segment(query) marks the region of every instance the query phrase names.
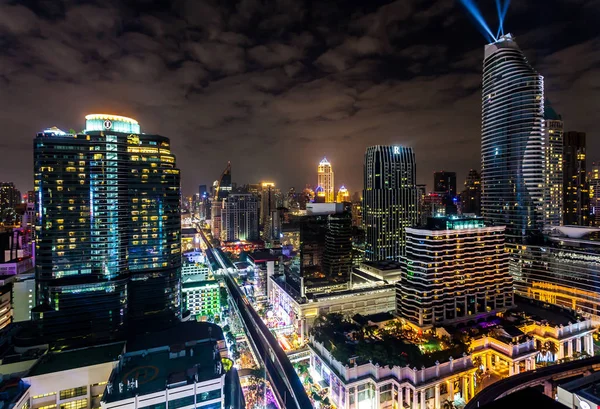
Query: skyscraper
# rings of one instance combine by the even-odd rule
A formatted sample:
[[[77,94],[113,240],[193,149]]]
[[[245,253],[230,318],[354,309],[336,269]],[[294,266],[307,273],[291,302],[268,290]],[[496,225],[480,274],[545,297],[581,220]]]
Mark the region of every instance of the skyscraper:
[[[434,173],[434,192],[445,196],[446,195],[453,197],[456,195],[456,172],[439,171]]]
[[[318,165],[318,181],[317,186],[322,187],[325,194],[325,202],[330,203],[335,202],[334,179],[334,173],[331,165],[325,157]]]
[[[557,226],[562,225],[563,219],[563,122],[561,116],[556,113],[548,101],[546,101],[544,114],[545,122],[544,142],[545,154],[545,174],[544,197],[544,227]]]
[[[221,234],[221,211],[223,204],[223,200],[232,192],[231,164],[229,161],[220,178],[214,182],[213,186],[214,188],[211,210],[211,221],[212,227],[211,232],[214,239],[219,239]]]
[[[597,162],[593,162],[590,172],[588,172],[588,178],[590,202],[590,224],[597,227],[600,226],[600,166]]]
[[[0,211],[9,208],[15,209],[14,208],[21,203],[21,196],[20,192],[12,182],[0,182]]]
[[[325,237],[325,250],[323,256],[323,272],[327,278],[336,281],[348,281],[352,265],[352,216],[350,212],[346,212],[332,214],[327,217],[327,231]]]
[[[519,241],[530,235],[540,232],[543,221],[544,175],[544,79],[532,68],[511,35],[507,34],[499,38],[499,40],[486,46],[483,67],[482,116],[482,214],[486,222],[506,226],[507,239]]]
[[[477,171],[473,169],[471,169],[468,174],[464,184],[465,188],[461,194],[461,198],[462,214],[471,214],[480,215],[481,211],[481,177]]]
[[[365,154],[364,169],[363,214],[363,223],[365,230],[365,257],[366,261],[389,260],[399,261],[404,249],[404,228],[416,225],[418,216],[415,155],[412,148],[400,146],[386,146],[378,145],[368,147]]]
[[[180,177],[168,138],[156,135],[141,134],[139,124],[134,119],[113,115],[86,115],[86,130],[81,134],[69,134],[54,128],[38,133],[34,143],[34,172],[37,215],[36,272],[39,305],[33,310],[34,318],[42,319],[44,334],[65,337],[82,335],[109,338],[124,329],[126,323],[146,329],[176,321],[181,315],[179,294],[180,282]]]
[[[276,210],[275,187],[275,183],[271,182],[262,182],[260,186],[260,225],[264,228],[266,225],[265,231],[269,229],[269,220],[272,211]]]
[[[566,132],[564,135],[564,161],[563,172],[564,186],[563,190],[564,194],[564,215],[563,219],[564,225],[577,225],[584,226],[589,225],[589,216],[590,212],[589,205],[590,200],[586,166],[586,134],[582,132]]]
[[[221,241],[235,241],[239,240],[248,241],[254,241],[259,239],[258,220],[259,205],[258,198],[251,194],[245,194],[233,193],[223,200],[223,206],[221,212]]]
[[[338,191],[336,201],[337,203],[350,202],[350,196],[349,192],[346,187],[342,185]]]

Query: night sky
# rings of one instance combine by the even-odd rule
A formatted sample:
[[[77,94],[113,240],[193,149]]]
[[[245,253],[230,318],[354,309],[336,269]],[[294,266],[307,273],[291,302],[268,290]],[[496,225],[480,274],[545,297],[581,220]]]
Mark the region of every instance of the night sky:
[[[469,168],[480,168],[480,107],[481,65],[485,40],[458,0],[345,1],[341,0],[267,0],[96,1],[22,0],[0,2],[0,145],[0,181],[14,181],[23,192],[32,188],[32,141],[37,131],[55,125],[64,130],[84,128],[84,115],[90,113],[114,113],[137,118],[144,132],[169,136],[182,174],[183,194],[197,193],[197,184],[211,184],[231,159],[233,180],[239,184],[273,179],[282,189],[316,183],[316,166],[324,155],[332,162],[337,188],[343,182],[351,192],[362,190],[362,162],[366,146],[376,144],[403,144],[415,148],[418,167],[418,181],[431,187],[433,170],[457,171],[460,186]],[[545,77],[546,93],[556,111],[562,114],[566,129],[588,132],[588,163],[600,158],[598,122],[600,118],[600,0],[513,0],[505,24],[536,69]],[[498,26],[494,0],[477,1],[493,31]]]

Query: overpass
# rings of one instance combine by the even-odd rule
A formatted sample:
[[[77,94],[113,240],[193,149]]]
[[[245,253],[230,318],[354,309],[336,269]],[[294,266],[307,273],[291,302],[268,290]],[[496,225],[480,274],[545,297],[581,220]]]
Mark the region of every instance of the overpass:
[[[281,408],[290,409],[309,409],[313,407],[299,378],[290,361],[270,331],[242,292],[229,271],[228,265],[220,249],[212,249],[210,245],[207,250],[222,268],[224,281],[231,300],[231,304],[238,314],[246,330],[248,340],[263,362],[274,394]],[[203,239],[208,243],[202,232]]]
[[[544,385],[544,393],[554,399],[554,382],[567,378],[575,376],[588,374],[595,371],[600,370],[600,356],[565,363],[537,369],[508,377],[493,384],[484,389],[472,398],[465,407],[465,409],[473,409],[481,407],[503,397],[519,390],[540,385]]]

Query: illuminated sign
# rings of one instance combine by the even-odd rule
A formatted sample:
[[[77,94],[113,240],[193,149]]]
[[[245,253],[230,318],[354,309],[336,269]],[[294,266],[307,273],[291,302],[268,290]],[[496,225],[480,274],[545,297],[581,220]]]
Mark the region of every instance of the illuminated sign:
[[[394,146],[393,149],[393,153],[396,154],[400,154],[400,147],[398,146]]]
[[[103,124],[104,128],[107,129],[107,130],[112,128],[112,121],[108,120],[105,120]]]

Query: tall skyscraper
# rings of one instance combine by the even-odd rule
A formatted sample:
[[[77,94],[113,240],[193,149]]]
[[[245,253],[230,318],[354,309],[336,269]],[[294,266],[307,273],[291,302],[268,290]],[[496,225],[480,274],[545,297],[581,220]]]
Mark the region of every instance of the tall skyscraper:
[[[417,204],[416,169],[415,155],[412,148],[400,146],[386,146],[379,145],[367,147],[364,164],[363,221],[365,232],[365,260],[369,261],[386,260],[394,260],[399,261],[404,249],[404,229],[417,224],[418,211]]]
[[[0,211],[5,209],[10,208],[14,209],[17,205],[21,204],[21,196],[20,192],[12,182],[0,182]]]
[[[424,228],[406,228],[406,255],[403,259],[402,278],[397,284],[397,309],[399,314],[410,322],[421,328],[430,328],[435,325],[468,319],[476,315],[482,316],[504,310],[513,305],[512,279],[509,273],[507,254],[504,249],[504,226],[485,226],[483,219],[470,217],[460,218],[454,217],[430,218]]]
[[[38,305],[33,311],[34,318],[41,319],[44,333],[50,336],[92,336],[98,338],[109,338],[124,329],[128,321],[131,327],[147,329],[177,321],[181,317],[180,296],[180,177],[168,138],[157,135],[142,134],[136,120],[120,116],[95,114],[86,116],[86,130],[80,134],[69,134],[54,128],[38,133],[34,143],[34,172],[37,215],[36,276],[38,290]]]
[[[547,100],[544,113],[545,121],[544,145],[545,151],[545,174],[544,197],[544,224],[545,228],[552,226],[558,226],[562,225],[563,219],[563,122],[561,116],[556,113]]]
[[[349,281],[350,273],[352,266],[352,216],[350,212],[346,212],[332,214],[327,217],[327,231],[325,237],[325,250],[323,256],[323,272],[327,278],[336,281]]]
[[[456,172],[439,171],[434,173],[434,192],[443,195],[448,195],[452,197],[456,195]]]
[[[271,182],[262,182],[260,186],[260,222],[261,226],[265,226],[267,224],[273,210],[276,210],[275,187],[275,183]]]
[[[251,194],[243,194],[233,193],[223,200],[223,205],[221,213],[221,241],[235,241],[239,240],[246,241],[254,241],[259,239],[258,220],[259,205],[258,198]]]
[[[325,202],[330,203],[335,202],[334,179],[334,173],[331,165],[325,157],[319,164],[318,169],[318,182],[317,186],[323,188],[325,195]]]
[[[589,195],[590,199],[590,224],[599,228],[600,224],[600,164],[593,162],[590,172],[588,172]]]
[[[211,232],[214,239],[219,239],[221,236],[221,210],[223,206],[223,200],[228,197],[232,190],[231,166],[231,162],[228,162],[227,166],[223,172],[220,178],[213,183],[213,188],[214,186],[211,210]]]
[[[465,188],[461,194],[461,205],[463,214],[471,214],[480,215],[481,211],[481,176],[475,169],[471,169],[468,174],[464,184]]]
[[[563,219],[564,225],[577,225],[584,226],[589,225],[589,216],[590,212],[589,205],[590,201],[589,190],[586,167],[586,134],[582,132],[566,132],[564,135],[564,164],[563,168],[564,184],[564,215]]]
[[[544,84],[543,77],[533,69],[511,35],[507,34],[499,38],[499,40],[486,46],[483,67],[482,116],[482,214],[486,222],[498,225],[506,225],[507,240],[520,241],[530,235],[540,232],[543,221],[544,175]]]

